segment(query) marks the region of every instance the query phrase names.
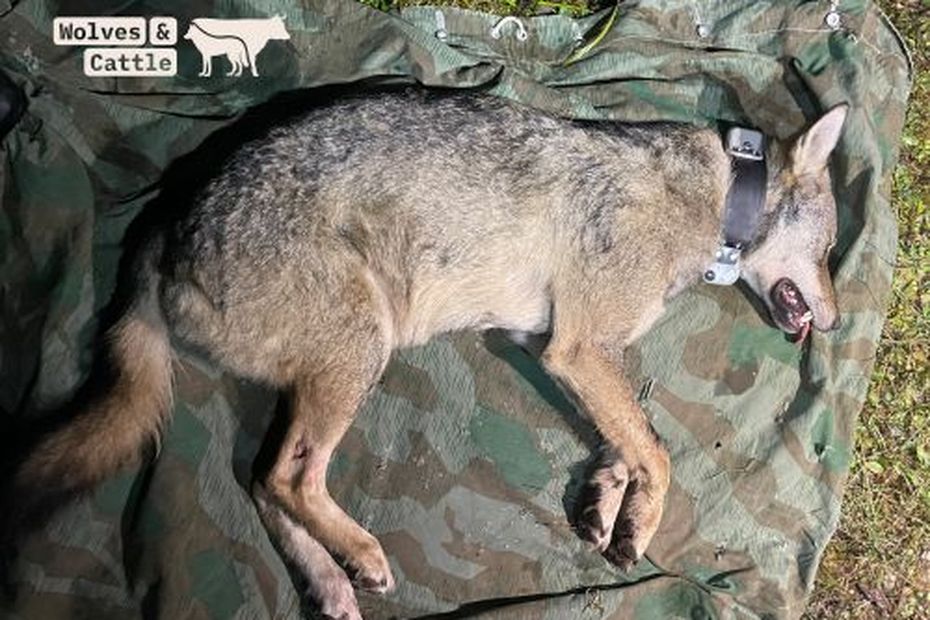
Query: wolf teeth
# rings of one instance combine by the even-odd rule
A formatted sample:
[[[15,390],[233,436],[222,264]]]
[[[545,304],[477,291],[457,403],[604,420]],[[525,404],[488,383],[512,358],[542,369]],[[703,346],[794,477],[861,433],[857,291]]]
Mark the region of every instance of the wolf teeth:
[[[802,323],[806,323],[812,321],[813,317],[812,311],[807,311],[800,319]]]

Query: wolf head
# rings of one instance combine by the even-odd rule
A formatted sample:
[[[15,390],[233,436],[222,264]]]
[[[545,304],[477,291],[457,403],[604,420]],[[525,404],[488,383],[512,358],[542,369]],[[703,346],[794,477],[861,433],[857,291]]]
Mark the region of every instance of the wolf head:
[[[837,230],[837,214],[828,165],[829,158],[839,139],[848,108],[845,104],[829,110],[793,143],[786,153],[776,153],[770,174],[765,211],[759,239],[748,251],[743,261],[742,277],[758,296],[764,300],[775,323],[786,333],[806,333],[809,324],[822,331],[833,329],[838,325],[839,314],[828,266],[828,256],[835,242]]]
[[[268,19],[269,27],[268,31],[269,39],[278,40],[289,40],[290,36],[286,29],[284,22],[285,17],[281,15],[276,15]]]

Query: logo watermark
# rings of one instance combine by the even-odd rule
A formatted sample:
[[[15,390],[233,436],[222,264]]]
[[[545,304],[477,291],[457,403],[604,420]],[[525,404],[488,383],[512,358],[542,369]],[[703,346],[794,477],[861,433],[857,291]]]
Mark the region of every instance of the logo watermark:
[[[83,69],[85,74],[92,77],[106,76],[119,77],[172,77],[178,74],[177,51],[174,46],[178,43],[178,20],[172,17],[59,17],[53,20],[53,40],[55,44],[65,46],[83,46]],[[290,39],[282,15],[264,18],[238,18],[234,19],[196,18],[189,23],[183,39],[193,45],[201,57],[200,78],[213,76],[213,58],[224,58],[229,67],[224,76],[240,77],[247,68],[250,76],[259,77],[257,58],[271,40],[285,41]]]
[[[177,74],[177,54],[174,48],[89,48],[84,51],[83,64],[84,73],[90,77],[104,76],[127,77],[149,76],[170,77]]]
[[[199,75],[206,78],[212,75],[212,58],[224,55],[232,67],[226,76],[241,76],[244,67],[249,67],[252,77],[258,77],[256,58],[270,40],[289,40],[290,36],[285,27],[283,16],[277,16],[260,19],[221,19],[201,18],[193,19],[183,38],[191,41],[202,56],[202,69]]]

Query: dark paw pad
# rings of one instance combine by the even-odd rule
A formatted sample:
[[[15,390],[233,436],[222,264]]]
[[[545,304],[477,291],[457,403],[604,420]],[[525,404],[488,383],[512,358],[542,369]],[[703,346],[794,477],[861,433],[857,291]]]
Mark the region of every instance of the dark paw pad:
[[[635,526],[633,522],[628,519],[621,519],[615,525],[611,542],[603,553],[606,559],[620,568],[625,571],[629,571],[639,560],[640,556],[637,552],[633,543],[633,539],[635,534]]]
[[[629,538],[613,542],[608,546],[603,555],[608,561],[617,566],[625,572],[629,571],[638,563],[639,558]]]
[[[387,587],[388,583],[386,578],[377,579],[367,576],[361,576],[356,580],[357,586],[361,589],[369,591],[378,592],[384,591]]]
[[[597,512],[595,509],[603,495],[602,485],[592,481],[588,481],[581,489],[576,501],[575,508],[575,512],[576,522],[581,523],[585,521],[587,514],[591,511]]]
[[[595,545],[602,543],[604,538],[608,535],[608,531],[598,510],[595,505],[589,505],[580,512],[576,519],[575,528],[580,538]]]

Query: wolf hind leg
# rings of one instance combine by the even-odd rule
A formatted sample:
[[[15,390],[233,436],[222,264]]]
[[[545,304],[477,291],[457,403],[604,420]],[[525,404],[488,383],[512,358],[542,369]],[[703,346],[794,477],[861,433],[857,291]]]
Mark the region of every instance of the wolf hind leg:
[[[254,483],[252,493],[258,512],[265,527],[277,544],[280,552],[307,578],[307,594],[319,607],[324,616],[341,620],[362,620],[354,590],[346,574],[317,540],[312,537],[271,499],[261,485]]]
[[[234,55],[230,53],[226,55],[231,65],[230,70],[226,74],[226,76],[238,76],[241,72],[241,64],[238,56]]]
[[[259,77],[257,70],[257,53],[253,52],[250,49],[247,53],[247,59],[246,63],[250,69],[252,77]]]
[[[325,482],[327,467],[332,454],[351,424],[360,405],[386,365],[389,350],[373,316],[362,320],[341,342],[340,350],[325,356],[326,366],[299,375],[292,383],[289,425],[283,440],[276,451],[277,457],[261,484],[266,494],[330,552],[344,561],[360,588],[383,593],[393,586],[393,577],[386,557],[378,541],[343,511],[329,495]]]

